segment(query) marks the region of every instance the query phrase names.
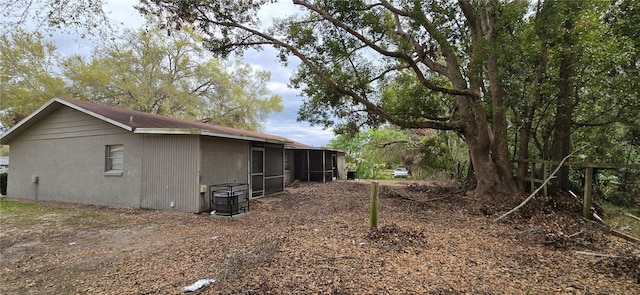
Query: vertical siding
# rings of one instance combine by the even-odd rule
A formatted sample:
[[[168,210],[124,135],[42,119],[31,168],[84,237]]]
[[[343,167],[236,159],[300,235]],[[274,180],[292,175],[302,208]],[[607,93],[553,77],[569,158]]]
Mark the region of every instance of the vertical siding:
[[[250,142],[239,140],[208,137],[201,137],[201,175],[200,184],[206,186],[223,183],[248,183],[248,173]],[[202,211],[211,209],[208,203],[208,198],[204,197],[206,201],[201,209]]]
[[[195,135],[146,135],[144,139],[144,148],[143,167],[141,208],[154,209],[170,209],[195,213],[200,212],[200,208],[203,201],[200,195],[198,182],[199,174],[199,136]],[[174,209],[170,206],[173,201]]]

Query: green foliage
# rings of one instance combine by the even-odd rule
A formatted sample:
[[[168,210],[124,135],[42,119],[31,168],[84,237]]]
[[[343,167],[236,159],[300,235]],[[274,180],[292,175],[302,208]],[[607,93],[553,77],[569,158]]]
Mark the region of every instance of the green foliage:
[[[328,143],[330,147],[345,151],[348,170],[357,172],[358,178],[379,179],[390,178],[393,169],[399,166],[407,167],[412,173],[412,177],[419,178],[428,178],[432,176],[461,179],[467,176],[464,172],[468,165],[468,151],[461,139],[443,132],[439,133],[422,130],[401,130],[396,127],[387,126],[382,128],[365,130],[352,134],[339,134]]]
[[[640,182],[640,171],[629,169],[622,169],[618,170],[606,170],[602,171],[595,176],[596,196],[601,200],[615,205],[636,208],[640,208],[640,186],[638,185]]]
[[[454,166],[453,163],[449,148],[446,143],[442,139],[441,137],[433,137],[435,138],[430,138],[421,142],[420,151],[423,156],[420,161],[420,163],[422,166],[437,170],[446,170]]]
[[[244,129],[259,130],[269,113],[282,110],[281,100],[280,96],[270,96],[265,83],[271,78],[268,72],[255,70],[239,61],[227,62],[206,58],[206,52],[196,41],[190,31],[176,33],[168,36],[159,30],[127,31],[121,41],[107,44],[102,48],[95,49],[91,60],[87,61],[82,57],[76,56],[64,61],[65,74],[72,82],[72,91],[75,97],[124,107],[140,111],[184,118]]]
[[[235,4],[217,0],[215,4],[178,0],[144,1],[146,11],[167,15],[167,24],[195,22],[213,44],[209,49],[222,54],[262,45],[274,45],[284,62],[293,54],[303,62],[290,81],[307,98],[299,112],[299,119],[322,125],[338,125],[338,130],[349,134],[365,147],[369,137],[357,134],[359,128],[384,126],[389,123],[402,128],[428,128],[457,131],[468,146],[473,159],[485,159],[489,165],[475,165],[478,177],[486,177],[481,183],[489,184],[496,179],[509,183],[510,156],[548,159],[568,155],[572,147],[592,143],[594,148],[586,152],[591,156],[604,159],[619,152],[618,148],[604,152],[596,146],[635,146],[633,135],[640,125],[638,62],[638,0],[602,1],[444,1],[384,1],[373,5],[365,1],[295,1],[299,13],[276,20],[273,27],[261,32],[253,17],[256,9],[262,2]],[[435,161],[446,152],[437,141],[423,143],[423,150],[437,167],[455,164]],[[358,166],[375,167],[386,162],[372,152],[371,160],[361,161]],[[500,182],[487,186],[500,187]]]
[[[0,215],[6,216],[9,214],[19,214],[21,213],[38,211],[38,205],[34,203],[30,203],[18,201],[8,200],[0,200]]]
[[[8,34],[0,36],[0,130],[9,128],[24,118],[52,97],[59,96],[64,96],[69,93],[63,79],[56,74],[56,66],[60,58],[53,43],[44,41],[44,37],[39,33],[33,33],[21,30]]]
[[[255,69],[237,60],[223,61],[212,58],[199,43],[200,38],[188,29],[168,36],[159,30],[125,31],[120,41],[105,43],[95,49],[91,57],[73,56],[63,60],[52,43],[45,42],[41,34],[22,31],[0,37],[0,129],[8,129],[53,97],[70,97],[123,107],[139,111],[159,114],[250,130],[260,130],[268,115],[283,109],[281,96],[271,95],[266,85],[271,76],[268,72]]]
[[[329,142],[329,147],[335,148],[345,151],[346,155],[347,166],[349,170],[355,170],[359,178],[377,179],[385,176],[380,173],[382,170],[396,166],[402,165],[408,161],[413,161],[414,151],[413,144],[408,133],[402,131],[395,128],[387,127],[388,128],[368,129],[357,133],[353,135],[347,134],[338,135]]]
[[[382,86],[381,106],[391,114],[402,116],[407,120],[419,122],[426,118],[438,120],[443,118],[453,110],[455,105],[455,101],[452,97],[443,95],[440,93],[432,91],[424,87],[411,75],[404,73],[394,79],[389,81]],[[447,86],[446,81],[440,82],[442,86]],[[415,99],[429,97],[431,99]]]

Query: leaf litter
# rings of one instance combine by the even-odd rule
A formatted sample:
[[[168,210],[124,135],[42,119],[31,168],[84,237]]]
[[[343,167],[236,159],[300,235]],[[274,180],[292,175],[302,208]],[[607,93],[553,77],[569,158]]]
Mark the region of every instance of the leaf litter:
[[[215,283],[194,293],[201,294],[636,294],[640,287],[640,251],[637,246],[605,233],[591,224],[581,220],[575,200],[539,198],[533,200],[519,212],[497,223],[490,220],[512,205],[498,200],[475,200],[461,188],[437,182],[383,184],[379,200],[379,227],[377,231],[368,230],[369,184],[363,181],[337,181],[324,184],[296,182],[280,194],[252,201],[250,214],[241,218],[221,219],[205,214],[194,214],[166,211],[121,209],[51,202],[37,203],[44,208],[55,208],[63,214],[78,214],[73,223],[38,222],[15,224],[0,218],[4,234],[0,235],[0,294],[181,294],[181,288],[203,278],[215,279]],[[611,254],[607,256],[579,255],[577,251]]]

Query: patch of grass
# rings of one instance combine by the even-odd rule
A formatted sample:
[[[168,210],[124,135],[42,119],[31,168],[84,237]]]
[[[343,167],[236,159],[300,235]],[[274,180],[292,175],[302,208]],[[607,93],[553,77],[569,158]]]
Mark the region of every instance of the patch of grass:
[[[10,200],[3,198],[1,199],[0,200],[0,213],[4,215],[5,214],[10,214],[24,212],[36,209],[38,207],[37,204]]]
[[[636,216],[640,216],[640,208],[635,208],[621,207],[606,203],[600,205],[604,211],[604,215],[603,220],[609,225],[617,229],[636,237],[640,237],[640,221],[631,217],[624,215],[624,212],[627,212]]]
[[[0,224],[18,227],[25,227],[34,226],[41,223],[51,223],[60,226],[73,226],[77,225],[98,227],[127,222],[126,218],[89,209],[81,209],[73,207],[60,207],[51,204],[17,200],[7,200],[5,199],[0,201]]]
[[[55,214],[60,212],[60,209],[44,207],[36,203],[24,201],[10,200],[4,199],[0,201],[0,223],[4,225],[21,226],[29,226],[34,224],[41,219],[41,217],[47,214]]]

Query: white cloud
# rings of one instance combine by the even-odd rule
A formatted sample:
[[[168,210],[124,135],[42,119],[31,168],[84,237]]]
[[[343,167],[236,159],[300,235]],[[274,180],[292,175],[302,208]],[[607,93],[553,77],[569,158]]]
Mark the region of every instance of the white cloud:
[[[334,136],[332,129],[324,129],[318,126],[311,126],[306,123],[297,122],[294,120],[280,120],[276,121],[268,120],[266,128],[270,131],[268,133],[281,136],[300,142],[316,147],[324,146],[327,145]]]
[[[277,51],[271,47],[266,47],[261,50],[246,50],[242,60],[257,69],[269,71],[271,74],[271,78],[267,85],[268,89],[274,94],[280,95],[283,99],[284,110],[280,113],[271,114],[266,122],[264,132],[270,134],[278,135],[315,146],[326,145],[333,136],[332,130],[325,130],[321,127],[311,127],[308,123],[296,122],[297,112],[303,100],[299,95],[301,91],[287,87],[290,77],[295,68],[300,64],[299,60],[293,57],[289,59],[286,67],[281,64],[277,56]],[[146,25],[146,20],[133,7],[134,3],[128,0],[107,0],[104,9],[115,28],[122,30],[127,28],[136,29]],[[89,57],[92,49],[103,40],[90,37],[84,40],[77,35],[60,32],[55,32],[52,37],[60,53],[66,56],[78,54]],[[276,3],[264,6],[258,15],[262,20],[262,25],[266,27],[272,24],[272,18],[295,14],[300,10],[287,1],[281,1]]]
[[[267,88],[271,91],[275,93],[277,93],[281,95],[298,95],[300,91],[296,89],[290,88],[286,83],[278,81],[271,81],[267,83]]]

